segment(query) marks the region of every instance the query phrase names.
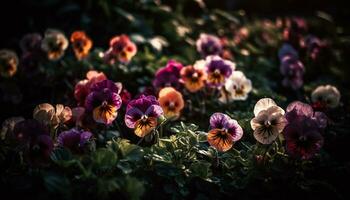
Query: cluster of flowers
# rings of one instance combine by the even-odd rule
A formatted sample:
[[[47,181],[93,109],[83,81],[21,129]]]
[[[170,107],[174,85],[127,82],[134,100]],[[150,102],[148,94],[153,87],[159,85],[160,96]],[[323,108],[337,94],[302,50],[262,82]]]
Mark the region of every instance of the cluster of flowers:
[[[24,70],[30,71],[36,68],[39,62],[45,60],[55,61],[60,59],[64,56],[69,44],[69,40],[61,31],[53,29],[49,29],[45,31],[44,36],[38,33],[31,33],[24,36],[20,41],[20,45],[22,52],[20,59],[18,58],[17,54],[13,51],[5,49],[0,50],[0,75],[3,77],[11,77],[16,73],[18,65],[22,66]],[[113,64],[117,61],[124,63],[129,62],[136,53],[137,49],[136,45],[126,35],[114,36],[110,41],[110,47],[101,57],[109,64]],[[76,31],[71,34],[70,39],[71,44],[75,57],[79,60],[86,59],[88,56],[93,45],[93,42],[87,34],[83,31]]]
[[[303,76],[305,72],[305,68],[298,55],[298,51],[306,52],[307,57],[314,61],[315,61],[320,57],[322,49],[323,49],[327,46],[327,42],[320,39],[314,35],[306,34],[308,28],[307,24],[305,20],[301,18],[288,18],[284,21],[280,22],[283,29],[283,39],[284,43],[279,51],[278,55],[281,63],[280,67],[280,71],[284,78],[282,83],[286,87],[292,88],[293,90],[297,90],[303,86]]]
[[[310,159],[319,151],[323,144],[323,132],[327,125],[328,117],[322,112],[316,111],[308,104],[297,101],[288,105],[285,111],[280,107],[270,98],[263,98],[256,103],[254,109],[254,117],[250,122],[254,137],[260,144],[271,144],[278,138],[285,140],[287,152],[294,157],[302,159]],[[210,125],[211,129],[208,133],[208,143],[220,151],[228,151],[233,145],[237,141],[243,136],[243,130],[237,121],[222,113],[214,113],[210,119]],[[323,105],[329,108],[333,108],[339,104],[340,95],[335,87],[329,85],[316,88],[312,95],[313,102],[317,105]]]
[[[235,100],[243,100],[247,99],[249,93],[252,89],[252,82],[240,71],[235,71],[236,66],[233,62],[224,59],[219,56],[211,55],[212,56],[207,56],[205,60],[196,61],[194,65],[183,66],[182,64],[173,60],[169,61],[165,67],[161,68],[157,71],[153,82],[153,86],[158,89],[165,87],[172,87],[178,90],[185,87],[188,92],[193,93],[197,92],[203,89],[207,86],[209,90],[217,90],[221,92],[219,99],[222,102],[229,102]]]
[[[197,61],[192,65],[185,66],[177,61],[170,60],[165,67],[161,68],[156,72],[153,85],[157,91],[157,95],[150,95],[142,94],[131,100],[131,94],[123,87],[122,83],[109,80],[103,72],[89,71],[86,75],[86,79],[80,81],[75,85],[74,94],[78,107],[72,108],[59,104],[54,107],[47,103],[38,105],[34,110],[33,119],[13,118],[4,122],[2,132],[13,131],[15,138],[21,142],[30,158],[35,154],[34,163],[38,159],[47,160],[54,146],[69,148],[74,153],[84,153],[92,146],[94,138],[93,130],[100,124],[107,126],[111,125],[117,118],[120,109],[125,105],[125,112],[124,121],[126,126],[134,130],[134,134],[142,138],[150,134],[160,126],[164,118],[177,119],[186,105],[181,90],[193,93],[206,89],[220,92],[219,101],[227,103],[236,100],[245,100],[252,89],[252,82],[240,71],[235,71],[236,67],[234,63],[219,56],[222,50],[221,42],[214,36],[202,34],[197,42],[197,49],[206,59]],[[318,111],[336,107],[339,103],[340,93],[335,87],[328,85],[316,88],[312,94],[312,106],[299,102],[293,102],[284,110],[275,103],[272,99],[266,98],[259,100],[254,107],[254,117],[251,121],[251,127],[254,132],[255,139],[262,144],[270,144],[280,137],[286,141],[286,150],[293,156],[303,159],[308,159],[317,153],[323,143],[322,133],[327,124],[327,118],[325,114]],[[210,130],[207,136],[208,143],[219,151],[228,151],[243,135],[243,130],[237,121],[222,113],[214,113],[210,119]],[[60,59],[68,45],[68,41],[60,31],[48,30],[42,40],[40,35],[30,35],[28,40],[24,39],[21,44],[23,51],[31,55],[39,49],[45,52],[49,60]],[[287,76],[284,82],[290,85],[299,87],[302,82],[303,65],[297,60],[297,53],[292,47],[286,46],[280,53],[280,58],[284,63],[280,70]],[[137,48],[126,35],[116,36],[111,40],[110,47],[104,55],[105,60],[112,64],[116,61],[127,62],[135,55]],[[92,42],[84,32],[78,31],[72,34],[71,40],[77,60],[85,58],[92,46]],[[0,65],[17,66],[18,60],[10,51],[0,52]]]

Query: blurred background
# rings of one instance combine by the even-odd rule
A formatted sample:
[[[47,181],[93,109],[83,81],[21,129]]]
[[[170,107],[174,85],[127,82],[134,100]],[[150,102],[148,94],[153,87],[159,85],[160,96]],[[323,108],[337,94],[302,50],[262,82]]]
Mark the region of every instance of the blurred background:
[[[0,6],[0,18],[1,30],[0,47],[14,49],[18,48],[17,42],[25,33],[32,32],[43,32],[46,28],[51,27],[59,28],[64,31],[73,31],[71,29],[82,28],[91,34],[98,44],[105,39],[99,37],[102,32],[105,37],[110,33],[122,30],[118,27],[112,27],[121,19],[116,18],[117,14],[115,7],[122,7],[126,9],[135,10],[140,9],[140,5],[156,2],[169,6],[175,10],[189,16],[201,15],[201,5],[205,4],[209,8],[213,9],[217,8],[228,11],[235,11],[243,9],[250,16],[270,17],[291,15],[312,16],[316,15],[318,11],[322,11],[331,15],[336,23],[345,27],[344,34],[349,33],[348,25],[350,16],[350,10],[346,1],[338,0],[265,0],[179,0],[175,1],[171,0],[11,0]],[[145,18],[152,19],[153,15],[144,15]],[[108,28],[103,28],[100,26],[108,26],[112,26]]]

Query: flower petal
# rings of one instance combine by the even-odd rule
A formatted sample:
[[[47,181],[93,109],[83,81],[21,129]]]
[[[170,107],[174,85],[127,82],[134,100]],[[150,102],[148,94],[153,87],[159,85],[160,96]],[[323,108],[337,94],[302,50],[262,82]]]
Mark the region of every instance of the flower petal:
[[[142,137],[143,137],[149,134],[157,125],[157,118],[151,117],[149,117],[145,120],[139,119],[135,124],[135,129],[134,131],[137,136]]]
[[[226,123],[230,120],[229,116],[225,115],[227,114],[219,113],[214,113],[210,118],[210,125],[211,129],[219,129],[223,128]]]
[[[266,110],[270,107],[272,106],[276,106],[276,103],[270,98],[262,98],[264,99],[260,99],[255,105],[254,110],[254,115],[256,116],[258,115],[260,111],[265,110]]]
[[[231,135],[225,132],[224,132],[220,129],[213,129],[209,131],[207,137],[208,143],[219,151],[224,152],[232,148],[233,144],[233,139]]]

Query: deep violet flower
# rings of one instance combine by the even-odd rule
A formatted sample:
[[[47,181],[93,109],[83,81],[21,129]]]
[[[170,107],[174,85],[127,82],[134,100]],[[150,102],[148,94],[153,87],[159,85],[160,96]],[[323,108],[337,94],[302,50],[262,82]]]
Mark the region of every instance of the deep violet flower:
[[[201,54],[204,58],[210,55],[220,55],[222,51],[223,47],[219,38],[213,35],[203,33],[201,34],[200,34],[199,38],[196,42],[197,51]]]
[[[50,136],[46,135],[40,135],[36,137],[35,137],[30,140],[28,148],[26,150],[25,154],[28,160],[28,162],[32,165],[39,166],[43,166],[47,165],[50,159],[50,156],[54,147],[53,142]]]
[[[40,166],[47,164],[49,160],[50,155],[53,149],[53,142],[50,136],[49,137],[49,132],[47,128],[37,121],[35,120],[25,120],[16,124],[14,130],[15,139],[25,146],[25,157],[31,165]]]
[[[283,131],[286,142],[286,148],[288,153],[292,156],[302,159],[310,159],[319,151],[323,144],[323,140],[322,133],[327,124],[327,118],[323,113],[319,112],[314,112],[311,106],[307,104],[300,102],[293,102],[287,107],[285,116],[287,120],[287,124]]]
[[[294,58],[298,58],[299,56],[298,57],[298,52],[289,44],[288,43],[284,43],[280,49],[279,48],[278,55],[279,59],[281,60],[286,56],[290,56]]]
[[[321,52],[322,48],[324,48],[325,45],[323,41],[321,41],[318,37],[311,35],[310,35],[305,38],[305,45],[307,49],[307,54],[312,60],[316,60],[319,56]]]
[[[164,87],[173,87],[177,89],[181,88],[180,87],[180,80],[179,82],[180,76],[180,72],[183,67],[183,66],[181,63],[174,60],[169,60],[165,67],[158,69],[158,70],[155,75],[155,79],[153,81],[153,86],[158,89],[160,89]]]
[[[67,131],[61,132],[57,139],[58,146],[67,148],[68,149],[74,153],[82,153],[86,151],[87,150],[86,148],[92,139],[92,135],[93,136],[91,132],[80,130],[74,128]]]
[[[232,119],[227,115],[220,113],[214,113],[210,118],[210,126],[211,130],[208,133],[207,139],[210,145],[217,149],[219,151],[223,152],[228,150],[233,146],[234,142],[240,140],[243,135],[243,130],[236,120]]]
[[[299,89],[303,84],[303,76],[305,71],[303,63],[295,57],[294,56],[286,55],[281,60],[280,71],[284,78],[282,82],[282,83],[285,87],[289,87],[295,90]]]
[[[122,88],[121,84],[117,84],[112,81],[108,80],[104,80],[94,84],[91,88],[90,94],[86,97],[85,107],[88,112],[92,112],[93,118],[96,122],[101,123],[108,125],[112,123],[116,119],[118,112],[118,110],[121,106],[122,102],[121,98],[119,94]]]
[[[134,129],[135,134],[140,137],[143,137],[147,135],[156,128],[158,118],[163,115],[163,111],[157,100],[155,96],[150,96],[152,95],[146,96],[142,95],[138,98],[130,101],[127,107],[125,117],[125,122],[127,127]]]
[[[229,78],[235,69],[236,65],[232,62],[228,60],[225,60],[218,56],[208,56],[206,59],[207,82],[209,86],[218,87],[223,86],[223,83],[224,85],[226,79]]]

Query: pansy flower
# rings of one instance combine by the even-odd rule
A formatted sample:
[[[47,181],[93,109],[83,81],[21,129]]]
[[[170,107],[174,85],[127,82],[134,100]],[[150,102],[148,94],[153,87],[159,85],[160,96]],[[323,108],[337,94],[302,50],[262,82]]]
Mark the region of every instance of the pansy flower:
[[[218,87],[223,86],[227,78],[229,78],[232,73],[235,69],[236,64],[228,60],[225,60],[218,56],[207,56],[206,61],[207,82],[209,86]]]
[[[252,85],[251,80],[250,80],[240,71],[234,71],[232,75],[226,80],[225,85],[225,86],[222,91],[222,94],[219,100],[222,102],[229,102],[233,100],[246,100],[248,96],[248,94],[252,89]]]
[[[104,58],[108,63],[113,64],[117,61],[123,62],[126,63],[130,61],[136,54],[137,50],[137,46],[131,41],[127,35],[119,35],[121,36],[116,36],[111,39],[110,42],[110,46],[109,50],[105,53],[105,58]]]
[[[321,52],[322,48],[326,47],[325,46],[325,42],[321,41],[318,37],[311,35],[310,35],[305,38],[305,44],[307,51],[308,56],[313,60],[316,60],[319,56]]]
[[[303,103],[299,101],[296,101],[289,104],[286,110],[286,112],[285,116],[288,122],[289,123],[293,121],[297,121],[300,119],[306,118],[310,119],[315,122],[315,123],[320,130],[323,130],[327,125],[328,119],[326,115],[322,112],[312,110],[314,109],[309,104]]]
[[[259,142],[263,144],[271,144],[279,135],[283,130],[285,126],[286,122],[284,115],[285,111],[276,104],[272,99],[268,98],[263,98],[258,101],[255,105],[254,109],[254,113],[255,117],[250,122],[251,126],[254,131],[254,138]]]
[[[42,38],[42,36],[38,33],[31,33],[24,35],[20,42],[20,47],[23,53],[22,54],[20,58],[20,69],[25,70],[25,74],[30,76],[31,75],[35,73],[39,63],[45,55],[41,48]]]
[[[286,43],[284,43],[280,49],[279,48],[278,55],[279,59],[281,60],[286,56],[290,56],[296,58],[300,57],[299,56],[298,53],[290,44]]]
[[[181,81],[184,85],[187,90],[191,92],[196,92],[203,88],[205,86],[205,82],[207,77],[205,69],[205,61],[203,60],[199,60],[201,61],[197,61],[193,66],[191,65],[187,66],[182,68],[180,72],[181,77]]]
[[[142,95],[138,98],[130,101],[127,107],[125,117],[125,122],[127,127],[134,129],[134,133],[139,137],[143,137],[147,135],[156,128],[157,124],[158,118],[163,115],[163,111],[157,100],[155,96],[150,96],[152,95],[146,96]]]
[[[44,38],[42,41],[41,46],[42,50],[47,53],[47,58],[50,60],[57,60],[61,58],[64,54],[68,46],[68,40],[64,34],[58,30],[48,29],[45,33]]]
[[[315,112],[310,105],[297,101],[288,105],[285,116],[288,122],[283,132],[286,140],[286,148],[288,153],[293,156],[298,158],[305,159],[310,159],[319,151],[323,144],[324,140],[322,136],[322,132],[327,125],[327,117],[321,112]]]
[[[234,142],[240,140],[243,135],[243,130],[236,120],[230,118],[228,115],[220,113],[214,113],[210,118],[210,126],[211,130],[208,132],[207,139],[210,145],[217,149],[219,151],[223,152],[228,150],[233,146]]]
[[[219,38],[213,35],[203,33],[201,34],[200,34],[199,38],[196,42],[197,51],[204,57],[206,57],[210,55],[220,55],[222,51],[223,48],[221,42]]]
[[[18,58],[15,52],[10,50],[5,49],[1,49],[3,50],[0,50],[0,76],[5,77],[12,77],[17,71],[18,61],[19,63]]]
[[[177,89],[181,88],[180,87],[180,81],[179,83],[180,76],[180,72],[183,67],[183,66],[181,63],[174,60],[169,60],[165,67],[158,69],[158,70],[155,75],[155,79],[153,81],[153,85],[155,88],[160,89],[164,87],[173,87]]]
[[[88,37],[84,31],[76,31],[72,33],[70,40],[72,44],[73,48],[73,50],[77,59],[80,60],[88,55],[90,50],[91,49],[93,44],[92,40]]]
[[[313,107],[317,109],[330,108],[334,108],[338,106],[339,105],[340,97],[341,96],[340,93],[337,88],[331,85],[323,85],[319,86],[312,92],[311,97],[313,103]]]
[[[24,118],[22,117],[12,117],[7,119],[2,123],[2,127],[0,133],[0,139],[3,140],[12,136],[13,136],[14,132],[14,128],[16,124],[22,121],[24,121]]]
[[[45,125],[52,128],[56,128],[59,124],[62,124],[67,122],[71,119],[72,115],[72,112],[70,108],[61,104],[57,104],[55,107],[50,104],[46,103],[44,103],[35,107],[34,111],[33,112],[33,118]]]
[[[53,150],[54,146],[53,142],[50,136],[46,135],[39,135],[39,136],[32,138],[29,143],[28,150],[27,148],[25,154],[28,159],[28,160],[31,165],[40,166],[46,166],[50,160],[50,156]]]
[[[305,71],[304,66],[300,60],[294,56],[287,55],[282,58],[280,67],[280,71],[284,78],[282,83],[285,87],[289,87],[295,90],[299,89],[303,84],[303,76]]]
[[[20,143],[25,144],[25,157],[31,165],[40,166],[46,165],[49,160],[52,151],[54,146],[51,138],[49,135],[48,129],[39,122],[35,120],[25,120],[16,124],[14,128],[14,134],[16,138]]]
[[[99,72],[91,70],[86,74],[86,79],[80,81],[75,85],[74,92],[74,96],[77,101],[79,106],[83,106],[85,103],[86,96],[90,93],[91,86],[98,82],[102,81],[107,79],[106,75],[102,72]]]
[[[171,87],[166,87],[162,89],[161,89],[159,93],[159,97],[158,99],[159,103],[162,108],[164,112],[165,117],[169,118],[176,119],[179,117],[181,112],[184,107],[184,101],[181,93]]]
[[[306,160],[312,158],[320,149],[323,146],[324,140],[318,129],[317,125],[309,118],[301,117],[301,118],[288,124],[284,130],[284,135],[286,142],[286,149],[289,154],[294,157]]]
[[[25,35],[24,35],[20,42],[20,47],[23,53],[24,52],[37,52],[41,50],[41,48],[42,36],[38,33],[30,33]]]
[[[91,132],[80,130],[74,128],[67,131],[61,132],[57,139],[58,146],[67,148],[68,149],[74,153],[84,153],[87,149],[88,146],[91,141],[93,136]]]
[[[122,87],[120,83],[115,83],[110,80],[104,80],[94,84],[91,88],[90,94],[86,97],[85,107],[88,112],[92,112],[93,118],[96,122],[101,123],[108,125],[112,123],[116,118],[118,113],[118,109],[121,107],[122,101],[119,95],[121,91]]]

